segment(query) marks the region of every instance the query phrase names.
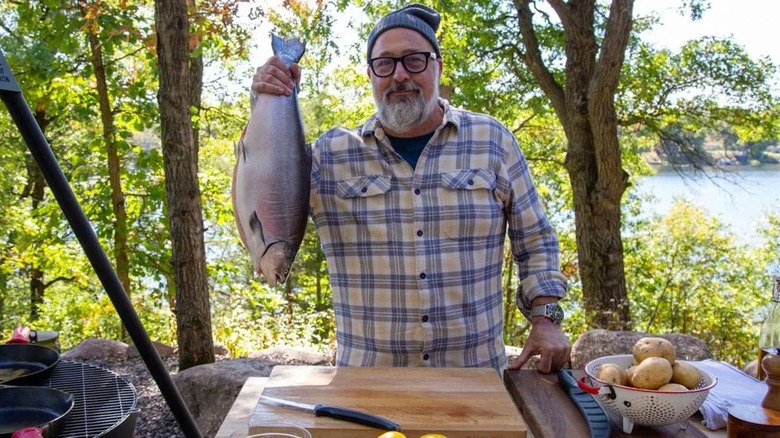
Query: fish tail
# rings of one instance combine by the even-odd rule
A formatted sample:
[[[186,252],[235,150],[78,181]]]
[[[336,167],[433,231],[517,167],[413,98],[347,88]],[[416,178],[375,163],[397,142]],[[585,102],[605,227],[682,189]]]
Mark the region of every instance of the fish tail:
[[[271,35],[272,39],[272,47],[273,53],[283,59],[283,60],[288,67],[293,62],[298,63],[304,54],[306,42],[297,37],[288,39],[284,39],[272,33]]]

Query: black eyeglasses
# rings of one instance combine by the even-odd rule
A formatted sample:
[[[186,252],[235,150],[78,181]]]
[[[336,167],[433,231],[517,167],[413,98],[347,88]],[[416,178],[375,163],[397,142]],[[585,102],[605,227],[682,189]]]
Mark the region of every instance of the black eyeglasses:
[[[388,77],[394,74],[398,62],[402,63],[406,71],[410,73],[420,73],[427,69],[428,59],[436,59],[436,54],[433,52],[417,52],[410,53],[400,57],[379,57],[368,60],[368,63],[376,77]]]

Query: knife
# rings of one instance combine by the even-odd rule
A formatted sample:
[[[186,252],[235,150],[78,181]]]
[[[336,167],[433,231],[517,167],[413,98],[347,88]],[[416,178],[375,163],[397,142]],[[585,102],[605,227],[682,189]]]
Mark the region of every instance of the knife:
[[[560,370],[558,373],[558,379],[561,386],[568,392],[569,396],[583,415],[592,438],[609,438],[611,434],[611,426],[610,419],[602,408],[592,395],[580,389],[570,370]]]
[[[315,405],[311,404],[303,403],[261,395],[261,398],[276,404],[300,409],[312,412],[317,416],[324,416],[360,424],[385,430],[396,431],[402,430],[398,424],[384,418],[374,415],[351,409],[322,404]]]

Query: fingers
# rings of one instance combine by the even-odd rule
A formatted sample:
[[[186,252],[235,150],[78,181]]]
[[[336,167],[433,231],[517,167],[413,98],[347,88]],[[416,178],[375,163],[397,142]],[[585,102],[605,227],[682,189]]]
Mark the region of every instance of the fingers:
[[[258,93],[264,93],[278,95],[291,95],[293,91],[295,84],[300,81],[301,73],[300,67],[294,62],[289,70],[278,56],[273,56],[263,65],[258,67],[252,81],[251,89]]]
[[[296,84],[300,84],[301,78],[301,70],[299,64],[295,63],[292,63],[290,67],[293,79]]]
[[[531,355],[524,347],[520,354],[515,360],[511,360],[508,364],[508,369],[519,369],[530,359]]]

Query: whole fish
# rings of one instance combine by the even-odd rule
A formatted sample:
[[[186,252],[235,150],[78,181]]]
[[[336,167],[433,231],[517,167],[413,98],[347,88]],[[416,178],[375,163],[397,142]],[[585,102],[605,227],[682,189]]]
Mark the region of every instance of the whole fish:
[[[304,236],[309,210],[311,159],[311,149],[305,140],[296,86],[291,96],[263,94],[253,95],[249,121],[236,148],[236,165],[234,169],[232,188],[233,209],[241,239],[250,254],[255,271],[265,277],[271,286],[287,281],[291,267]],[[272,34],[272,46],[274,54],[281,58],[287,66],[300,60],[305,50],[305,44],[297,38],[284,39]]]

